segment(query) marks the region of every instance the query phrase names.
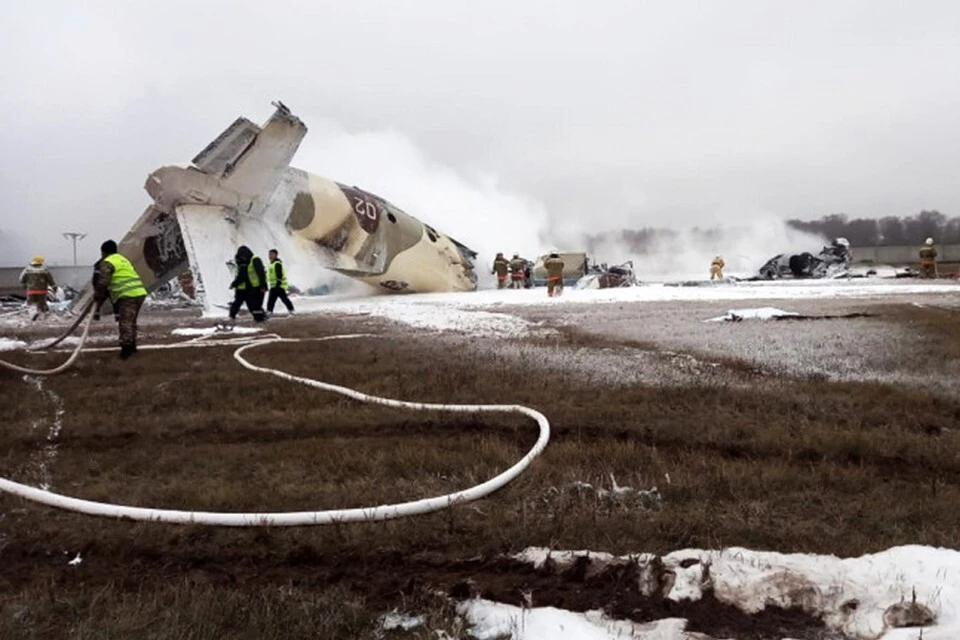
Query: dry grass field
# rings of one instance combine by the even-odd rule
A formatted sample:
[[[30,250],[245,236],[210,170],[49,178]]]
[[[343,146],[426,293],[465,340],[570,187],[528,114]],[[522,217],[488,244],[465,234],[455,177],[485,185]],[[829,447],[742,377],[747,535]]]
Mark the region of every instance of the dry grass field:
[[[525,361],[522,340],[419,333],[369,318],[304,317],[274,324],[286,338],[366,331],[372,336],[348,340],[267,345],[249,352],[251,362],[389,397],[433,402],[526,404],[548,415],[553,439],[543,455],[515,482],[489,498],[436,514],[387,522],[307,528],[224,529],[111,521],[62,512],[0,494],[0,637],[7,638],[420,638],[437,637],[426,629],[380,632],[377,618],[393,609],[429,614],[430,626],[467,638],[447,596],[480,595],[517,605],[531,591],[534,604],[581,610],[604,608],[618,617],[649,621],[667,615],[689,617],[692,629],[715,636],[825,638],[820,622],[794,611],[769,611],[754,619],[709,599],[682,605],[637,594],[632,576],[614,572],[588,577],[574,570],[555,575],[504,558],[531,545],[621,553],[735,546],[856,556],[906,543],[956,547],[960,544],[960,398],[922,387],[772,373],[741,357],[716,358],[709,383],[699,384],[695,375],[673,385],[616,384]],[[284,511],[366,506],[442,494],[478,483],[513,464],[536,441],[536,425],[518,417],[412,412],[370,406],[241,368],[227,346],[143,352],[125,364],[108,352],[89,353],[67,374],[41,380],[0,371],[0,475],[78,497],[141,506],[224,511]],[[922,338],[903,369],[920,369],[927,361],[946,371],[960,359],[960,315],[955,310],[896,305],[868,325],[880,333],[905,327]],[[657,345],[569,329],[543,341],[542,349],[582,356]],[[658,493],[613,501],[571,486],[579,481],[610,489],[612,482]],[[30,356],[18,351],[4,356],[14,362],[53,365],[65,355]],[[147,339],[170,341],[168,326],[158,319],[146,324]]]

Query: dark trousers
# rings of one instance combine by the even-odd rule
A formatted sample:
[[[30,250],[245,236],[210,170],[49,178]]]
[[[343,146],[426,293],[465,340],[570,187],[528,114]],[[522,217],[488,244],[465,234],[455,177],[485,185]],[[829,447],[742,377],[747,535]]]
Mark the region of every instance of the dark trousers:
[[[281,287],[272,287],[269,291],[267,306],[267,311],[272,314],[277,300],[281,300],[289,312],[293,312],[294,308],[287,295],[287,292]]]
[[[265,320],[266,316],[262,306],[264,294],[257,288],[248,288],[235,290],[235,297],[230,306],[229,313],[231,320],[235,319],[237,314],[245,302],[255,321],[260,322]]]

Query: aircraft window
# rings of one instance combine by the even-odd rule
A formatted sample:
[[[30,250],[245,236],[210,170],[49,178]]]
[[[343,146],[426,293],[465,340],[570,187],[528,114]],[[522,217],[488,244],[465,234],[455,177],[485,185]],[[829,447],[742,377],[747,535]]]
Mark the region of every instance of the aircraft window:
[[[396,223],[396,218],[393,213],[388,212],[387,215],[388,220],[392,223]]]
[[[428,227],[427,230],[427,234],[430,240],[435,243],[437,242],[438,238],[436,234],[432,229]]]

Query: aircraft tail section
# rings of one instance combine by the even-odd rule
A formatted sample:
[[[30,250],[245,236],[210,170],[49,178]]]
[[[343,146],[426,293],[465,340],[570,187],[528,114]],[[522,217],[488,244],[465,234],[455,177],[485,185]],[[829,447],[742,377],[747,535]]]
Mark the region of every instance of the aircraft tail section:
[[[261,131],[260,127],[246,118],[240,117],[195,157],[192,161],[193,165],[202,172],[219,177],[224,177],[233,167],[239,158],[247,151]]]
[[[220,181],[222,186],[252,199],[267,200],[280,182],[307,131],[306,126],[281,103],[275,103],[277,109],[265,124],[234,159],[225,163]],[[219,145],[214,141],[215,148],[223,151],[222,155],[208,154],[210,158],[229,156],[228,150],[241,148],[243,142],[254,129],[244,124],[236,122],[225,132],[226,136]]]

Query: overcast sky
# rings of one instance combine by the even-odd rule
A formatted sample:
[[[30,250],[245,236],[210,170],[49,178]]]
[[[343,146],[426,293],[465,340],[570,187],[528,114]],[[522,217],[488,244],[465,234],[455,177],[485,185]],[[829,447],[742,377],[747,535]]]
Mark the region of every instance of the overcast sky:
[[[37,251],[61,261],[71,254],[61,231],[87,231],[80,260],[91,262],[103,237],[120,237],[149,203],[142,183],[154,167],[187,161],[240,114],[260,123],[272,113],[271,100],[281,99],[311,128],[293,164],[345,182],[388,184],[391,154],[369,146],[370,168],[364,173],[355,157],[341,166],[324,152],[324,134],[351,135],[400,140],[424,161],[468,184],[491,186],[563,228],[724,224],[739,216],[812,217],[837,211],[856,216],[907,215],[926,207],[960,215],[960,1],[894,2],[881,0],[668,2],[531,0],[261,1],[66,2],[7,0],[0,23],[0,134],[0,264],[19,264]]]

